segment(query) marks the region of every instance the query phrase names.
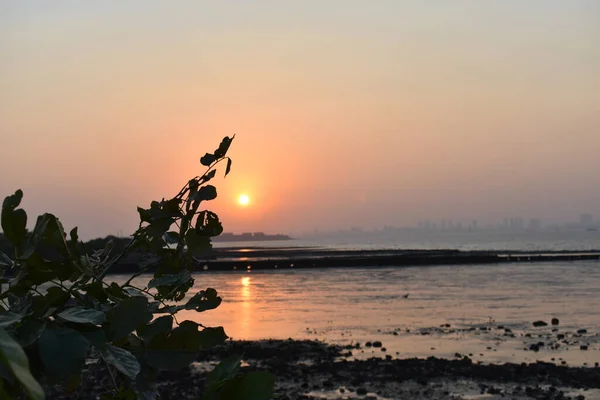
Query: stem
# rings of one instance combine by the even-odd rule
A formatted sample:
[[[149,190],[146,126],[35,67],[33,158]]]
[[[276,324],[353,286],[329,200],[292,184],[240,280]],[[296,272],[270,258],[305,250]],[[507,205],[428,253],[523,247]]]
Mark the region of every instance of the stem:
[[[114,386],[116,392],[118,393],[119,389],[116,382],[115,378],[111,369],[111,367],[109,363],[104,360],[107,366],[107,369],[108,371]]]
[[[107,266],[101,274],[100,273],[99,279],[102,280],[112,266],[116,265],[125,254],[129,252],[129,251],[133,246],[136,242],[136,238],[133,238],[122,252],[117,255],[114,259],[109,262]]]

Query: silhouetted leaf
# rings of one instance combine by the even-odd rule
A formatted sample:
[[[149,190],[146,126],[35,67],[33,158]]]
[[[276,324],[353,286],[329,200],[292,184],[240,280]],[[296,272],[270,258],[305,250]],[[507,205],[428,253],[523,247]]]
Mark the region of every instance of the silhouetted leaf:
[[[273,375],[267,372],[259,371],[253,371],[247,373],[240,377],[227,381],[221,391],[216,398],[220,400],[270,400],[273,395],[274,382],[275,380]]]
[[[39,339],[38,346],[39,354],[44,365],[46,373],[59,379],[64,379],[79,372],[83,366],[88,353],[89,343],[78,331],[68,328],[46,328]]]
[[[188,252],[193,256],[200,257],[207,254],[212,248],[209,236],[200,235],[195,229],[190,229],[186,234],[186,241]]]
[[[228,157],[227,164],[225,173],[225,177],[229,174],[231,170],[232,160],[229,158]]]
[[[217,308],[221,304],[222,300],[221,297],[217,296],[217,292],[214,288],[209,288],[195,294],[185,305],[185,309],[189,310],[193,309],[199,312]]]
[[[57,286],[53,286],[48,288],[45,297],[46,300],[50,306],[55,306],[60,307],[64,305],[70,298],[70,294],[65,290]]]
[[[109,341],[103,328],[89,325],[83,325],[80,327],[78,327],[80,332],[93,347],[99,348],[105,345]]]
[[[27,214],[23,209],[17,209],[21,202],[24,193],[19,189],[12,195],[5,198],[3,202],[1,215],[0,218],[2,229],[7,239],[15,246],[21,246],[25,239],[26,232]]]
[[[218,149],[214,152],[214,156],[218,159],[225,157],[233,139],[226,136],[222,140],[220,144]]]
[[[204,386],[204,397],[207,399],[214,399],[223,388],[227,381],[234,378],[237,374],[241,365],[241,358],[237,355],[231,355],[216,366],[207,375]]]
[[[142,222],[150,222],[151,218],[150,210],[139,207],[137,207],[137,210],[139,214],[141,223]]]
[[[155,336],[159,333],[165,333],[171,331],[173,326],[173,318],[170,314],[166,316],[162,316],[156,319],[143,327],[138,329],[138,333],[140,337],[145,341],[143,342],[148,342]]]
[[[140,371],[140,365],[135,356],[128,351],[122,348],[107,344],[100,349],[100,353],[105,361],[111,364],[122,373],[131,379],[135,379]]]
[[[209,181],[214,178],[216,174],[216,170],[214,169],[213,169],[207,173],[200,178],[200,183],[204,183]]]
[[[87,309],[83,307],[78,306],[69,308],[68,308],[61,312],[56,315],[63,319],[74,323],[99,325],[103,324],[106,319],[105,313],[94,309]]]
[[[46,322],[35,319],[25,319],[21,324],[17,330],[17,338],[21,346],[26,347],[30,346],[32,344],[40,337],[46,326]]]
[[[200,349],[209,349],[219,345],[223,344],[228,337],[225,333],[223,327],[208,327],[200,331],[199,340],[200,345]]]
[[[187,367],[195,358],[198,351],[202,349],[207,349],[223,343],[227,338],[222,328],[206,328],[201,331],[198,330],[199,326],[197,323],[188,320],[183,322],[169,333],[165,333],[161,332],[154,337],[147,346],[146,359],[149,365],[160,370],[164,369],[175,370]]]
[[[212,237],[220,235],[223,231],[223,227],[216,214],[210,211],[201,211],[198,215],[196,222],[196,230],[199,235],[207,236]]]
[[[144,297],[136,296],[134,297],[130,297],[123,300],[110,310],[107,313],[107,318],[109,322],[109,334],[113,341],[124,337],[135,330],[139,326],[148,322],[152,319],[152,315],[148,309],[148,300]]]
[[[164,234],[164,238],[167,244],[174,244],[179,242],[179,232],[169,231]]]
[[[160,286],[169,286],[174,285],[176,286],[185,283],[189,281],[191,277],[189,270],[183,270],[176,274],[172,274],[164,275],[151,279],[148,284],[148,288],[152,288]]]
[[[45,396],[42,388],[32,375],[29,368],[29,362],[27,356],[19,344],[5,331],[0,329],[0,359],[1,363],[10,369],[18,381],[23,385],[23,388],[31,400],[44,400]]]
[[[0,329],[8,327],[14,324],[19,321],[23,318],[23,315],[18,314],[11,312],[2,312],[4,313],[0,313]]]
[[[215,199],[217,196],[217,192],[215,187],[211,185],[206,185],[201,187],[200,187],[196,193],[193,200],[196,201],[207,201]]]
[[[102,284],[98,281],[95,281],[86,285],[82,288],[86,293],[90,297],[95,298],[98,302],[102,303],[106,302],[107,295]]]
[[[216,160],[216,158],[214,154],[206,153],[200,160],[201,164],[208,167],[213,164]]]

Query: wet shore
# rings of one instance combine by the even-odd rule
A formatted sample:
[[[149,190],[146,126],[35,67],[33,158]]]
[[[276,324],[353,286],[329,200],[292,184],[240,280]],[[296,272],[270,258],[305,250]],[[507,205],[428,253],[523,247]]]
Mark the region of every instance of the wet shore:
[[[296,341],[289,340],[232,341],[211,351],[203,353],[197,363],[186,369],[177,372],[161,373],[159,380],[160,399],[177,399],[200,398],[206,373],[216,361],[234,353],[244,354],[244,370],[268,370],[276,376],[275,398],[280,399],[386,399],[498,399],[502,398],[525,399],[593,399],[600,394],[600,367],[570,367],[541,362],[526,364],[505,363],[500,365],[477,363],[467,356],[451,360],[432,357],[417,359],[386,358],[353,359],[352,354],[360,349],[361,345],[344,346],[332,345],[317,341]],[[108,376],[101,365],[97,368],[91,366],[93,374],[76,393],[69,394],[57,388],[50,391],[48,398],[65,399],[76,399],[78,394],[84,393],[84,398],[98,398],[108,385]]]

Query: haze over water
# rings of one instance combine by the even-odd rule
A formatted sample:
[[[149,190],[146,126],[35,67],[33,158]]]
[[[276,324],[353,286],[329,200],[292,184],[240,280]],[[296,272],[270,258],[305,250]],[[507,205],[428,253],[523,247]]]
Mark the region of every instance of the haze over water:
[[[198,160],[204,152],[213,150],[223,135],[238,134],[230,153],[234,161],[231,177],[217,183],[220,196],[210,207],[221,216],[227,231],[299,232],[304,230],[412,224],[421,219],[462,218],[492,221],[511,216],[534,217],[549,221],[572,220],[585,211],[600,216],[600,189],[596,178],[600,165],[600,3],[593,0],[475,1],[431,2],[413,1],[191,2],[165,3],[160,1],[92,2],[26,0],[0,3],[0,169],[0,193],[6,195],[21,187],[25,192],[24,205],[32,216],[47,211],[57,214],[68,228],[79,224],[83,239],[112,234],[130,234],[137,225],[136,205],[147,206],[150,200],[171,196],[191,177],[201,172]],[[242,192],[252,199],[246,208],[235,201]]]

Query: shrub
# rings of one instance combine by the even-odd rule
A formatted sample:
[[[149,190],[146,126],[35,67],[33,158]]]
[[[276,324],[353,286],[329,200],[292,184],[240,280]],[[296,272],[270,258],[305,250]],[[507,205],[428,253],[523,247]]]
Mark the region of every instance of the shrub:
[[[21,189],[5,198],[2,206],[1,223],[5,237],[13,246],[14,258],[0,252],[0,372],[1,380],[0,395],[16,397],[25,394],[33,399],[44,399],[44,393],[38,381],[49,385],[58,383],[75,388],[89,371],[84,365],[90,358],[105,365],[114,385],[107,398],[156,398],[156,375],[163,370],[176,370],[188,367],[202,351],[224,343],[227,338],[223,327],[206,327],[192,320],[178,321],[177,312],[181,310],[194,310],[199,313],[216,308],[222,303],[216,289],[210,288],[200,291],[184,301],[194,282],[192,275],[196,259],[211,250],[211,238],[220,234],[223,229],[217,214],[200,207],[217,197],[216,188],[208,183],[215,177],[217,165],[225,161],[225,177],[231,170],[231,159],[226,155],[234,137],[225,137],[214,152],[205,154],[200,161],[207,169],[204,174],[190,179],[177,195],[167,200],[153,201],[148,209],[138,208],[140,223],[131,240],[121,251],[114,253],[109,242],[105,248],[88,253],[79,239],[76,227],[66,234],[58,218],[48,213],[39,216],[31,233],[26,230],[27,214],[20,206],[23,195]],[[253,392],[256,399],[270,398],[273,385],[273,377],[267,373],[256,372],[239,376],[240,357],[232,356],[217,366],[207,377],[205,384],[205,398],[242,398],[242,394]],[[111,282],[107,274],[132,250],[148,255],[140,262],[139,270],[122,284]],[[146,287],[135,286],[133,279],[150,269],[156,271]]]

